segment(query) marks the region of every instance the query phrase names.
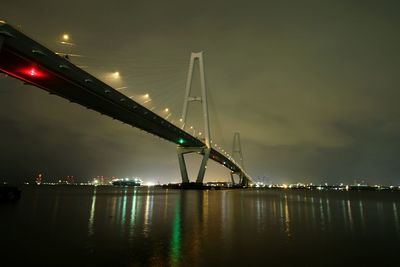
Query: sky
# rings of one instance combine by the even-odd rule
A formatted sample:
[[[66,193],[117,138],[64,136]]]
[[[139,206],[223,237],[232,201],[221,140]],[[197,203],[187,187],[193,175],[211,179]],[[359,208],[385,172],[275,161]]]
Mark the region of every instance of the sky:
[[[19,28],[30,37],[55,51],[79,55],[71,58],[72,62],[115,87],[127,87],[120,92],[135,97],[149,93],[153,99],[148,107],[161,114],[163,108],[168,107],[172,112],[171,119],[179,119],[183,103],[185,81],[191,52],[204,51],[205,68],[210,101],[211,137],[230,152],[234,133],[240,131],[246,171],[257,181],[280,183],[308,182],[351,183],[359,179],[371,183],[400,184],[400,109],[398,102],[400,95],[400,22],[398,1],[334,1],[324,0],[284,1],[106,1],[2,0],[0,18]],[[125,177],[137,176],[146,181],[165,182],[181,181],[175,145],[85,108],[8,77],[0,76],[0,180],[19,182],[31,179],[40,173],[50,181],[72,174],[82,182],[99,175]],[[209,162],[205,180],[229,180],[228,170]],[[200,106],[192,106],[188,119],[199,132],[202,128]],[[194,178],[199,157],[189,156],[190,173]],[[72,46],[61,45],[59,41],[64,32],[70,35]],[[119,70],[122,80],[112,82],[107,75]],[[194,78],[194,93],[198,88],[199,78]]]

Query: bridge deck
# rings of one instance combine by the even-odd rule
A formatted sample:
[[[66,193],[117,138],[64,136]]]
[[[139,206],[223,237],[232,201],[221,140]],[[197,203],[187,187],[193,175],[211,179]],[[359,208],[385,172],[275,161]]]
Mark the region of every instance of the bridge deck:
[[[0,21],[0,71],[8,75],[40,88],[44,90],[94,110],[169,141],[184,147],[206,147],[205,143],[171,123],[165,119],[116,90],[45,47],[9,25]],[[211,159],[223,165],[234,172],[243,172],[240,166],[219,151],[212,149],[210,155]],[[244,176],[249,179],[248,175]]]

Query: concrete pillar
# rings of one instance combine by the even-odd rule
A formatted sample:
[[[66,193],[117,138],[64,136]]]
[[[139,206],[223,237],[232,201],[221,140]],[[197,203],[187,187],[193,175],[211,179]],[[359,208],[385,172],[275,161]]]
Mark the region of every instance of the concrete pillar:
[[[178,154],[178,158],[180,169],[182,179],[182,183],[189,183],[189,180],[186,165],[184,157],[184,153],[181,150],[179,146],[177,149]]]
[[[209,157],[211,149],[207,148],[202,152],[204,152],[202,161],[200,167],[196,182],[197,183],[203,183],[204,178],[206,169],[207,168],[207,164]]]
[[[180,169],[182,179],[182,183],[189,183],[190,181],[188,174],[184,156],[186,154],[193,153],[197,153],[202,155],[202,160],[197,177],[196,182],[197,183],[203,183],[204,178],[208,160],[210,155],[211,149],[210,149],[206,147],[188,147],[190,148],[178,146],[177,151]]]

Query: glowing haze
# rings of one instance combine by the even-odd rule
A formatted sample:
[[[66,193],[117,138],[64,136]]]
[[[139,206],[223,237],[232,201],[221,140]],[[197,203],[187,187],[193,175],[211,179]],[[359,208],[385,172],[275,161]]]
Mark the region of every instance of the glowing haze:
[[[2,4],[0,18],[17,27],[39,42],[58,52],[70,55],[70,60],[110,84],[125,94],[178,124],[182,106],[186,74],[191,51],[204,51],[207,83],[211,96],[212,137],[229,152],[234,131],[240,131],[246,170],[255,177],[265,177],[265,182],[352,182],[356,179],[374,183],[400,183],[399,136],[400,56],[398,52],[400,45],[398,1],[267,1],[205,1],[199,2],[181,1],[64,1],[37,0],[33,2],[4,0]],[[82,181],[98,175],[140,177],[145,181],[159,182],[180,181],[175,146],[155,137],[67,101],[10,78],[0,76],[0,123],[1,131],[0,180],[21,181],[41,173],[49,179],[73,175]],[[207,180],[228,180],[228,172],[210,162],[206,176]],[[195,107],[188,118],[197,134],[202,131],[199,108]],[[194,169],[196,165],[191,161],[190,166]]]

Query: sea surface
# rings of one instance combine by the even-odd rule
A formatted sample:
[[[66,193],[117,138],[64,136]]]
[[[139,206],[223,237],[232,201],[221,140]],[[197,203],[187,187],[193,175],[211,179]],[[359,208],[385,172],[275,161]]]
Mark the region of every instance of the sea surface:
[[[0,266],[221,266],[400,266],[400,192],[353,192],[286,190],[236,190],[186,191],[141,187],[137,188],[77,186],[22,186],[22,199],[13,203],[0,203]]]

